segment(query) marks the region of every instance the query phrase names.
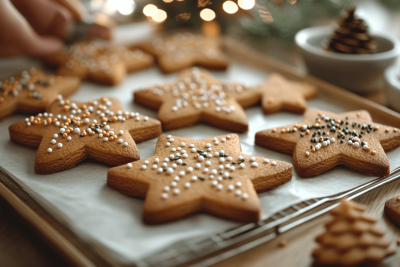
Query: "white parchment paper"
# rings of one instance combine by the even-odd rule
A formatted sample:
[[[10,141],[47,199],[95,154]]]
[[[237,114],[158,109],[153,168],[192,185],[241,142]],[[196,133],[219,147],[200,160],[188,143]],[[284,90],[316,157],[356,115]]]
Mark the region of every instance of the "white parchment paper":
[[[128,197],[106,186],[106,177],[109,166],[89,159],[82,162],[72,169],[47,175],[39,175],[34,172],[35,149],[30,149],[9,141],[8,126],[16,121],[26,118],[22,115],[14,115],[0,123],[0,166],[8,171],[23,188],[56,217],[94,247],[100,249],[117,262],[132,262],[144,257],[179,240],[210,234],[230,228],[238,223],[205,214],[198,214],[176,222],[153,226],[143,224],[141,217],[143,200]],[[344,167],[337,167],[316,177],[310,178],[299,178],[295,172],[291,181],[271,191],[259,195],[262,205],[262,215],[267,216],[300,200],[329,195],[349,189],[373,179]],[[81,89],[71,97],[71,99],[84,101],[103,96],[119,97],[126,110],[138,112],[156,118],[156,112],[132,103],[132,94],[133,90],[156,83],[175,80],[176,74],[163,75],[156,67],[129,75],[121,85],[110,87],[87,82],[83,83]],[[302,116],[285,112],[264,116],[259,105],[245,110],[250,122],[250,129],[248,133],[240,134],[242,149],[247,154],[272,158],[292,163],[292,156],[271,151],[254,145],[254,136],[257,131],[301,121]],[[241,82],[247,85],[252,85],[265,81],[268,75],[234,62],[226,72],[212,72],[219,80]],[[225,133],[227,132],[207,125],[197,125],[193,127],[167,132],[172,135],[200,139]],[[309,106],[335,112],[342,112],[352,110],[351,106],[345,105],[339,101],[330,99],[321,94],[317,99],[309,101]],[[0,75],[5,77],[22,68],[38,64],[38,62],[22,58],[14,58],[0,61]],[[153,155],[157,138],[138,144],[142,159]],[[392,169],[400,165],[400,149],[387,153]]]

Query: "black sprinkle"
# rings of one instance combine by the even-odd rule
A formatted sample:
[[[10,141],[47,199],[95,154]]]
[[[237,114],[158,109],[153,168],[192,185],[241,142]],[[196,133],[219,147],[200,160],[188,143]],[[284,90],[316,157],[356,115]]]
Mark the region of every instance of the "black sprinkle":
[[[205,180],[205,178],[200,176],[197,177],[201,180]]]
[[[232,164],[236,164],[236,162],[232,161]]]
[[[183,166],[186,166],[188,164],[186,163],[182,163]]]

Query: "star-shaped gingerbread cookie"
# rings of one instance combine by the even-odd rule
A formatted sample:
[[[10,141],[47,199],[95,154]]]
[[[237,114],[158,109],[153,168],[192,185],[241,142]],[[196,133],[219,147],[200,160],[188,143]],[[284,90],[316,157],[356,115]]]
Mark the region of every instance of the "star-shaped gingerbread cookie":
[[[148,223],[160,223],[180,219],[195,213],[202,211],[226,218],[241,221],[255,221],[259,219],[261,206],[257,194],[272,189],[289,181],[292,176],[292,165],[288,163],[260,157],[253,157],[242,153],[239,138],[235,133],[219,136],[196,140],[168,135],[161,135],[158,140],[155,151],[155,155],[149,158],[113,168],[108,171],[107,185],[129,196],[145,198],[143,213],[143,220]]]
[[[93,41],[91,42],[80,42],[76,43],[71,46],[65,46],[62,52],[46,57],[45,61],[52,65],[59,66],[57,73],[60,75],[71,76],[76,76],[82,79],[87,79],[96,82],[111,85],[115,85],[121,83],[124,79],[127,73],[141,70],[152,66],[154,62],[153,56],[138,49],[131,50],[121,45],[115,45]]]
[[[134,92],[134,101],[145,106],[158,110],[158,118],[162,123],[164,130],[171,130],[191,126],[195,124],[203,122],[227,130],[237,132],[244,132],[248,131],[248,121],[243,109],[258,103],[260,95],[258,91],[238,83],[225,83],[218,81],[207,71],[195,67],[181,72],[177,82],[151,86],[144,89]]]
[[[32,68],[31,69],[23,71],[0,82],[0,120],[3,119],[17,111],[20,111],[28,113],[36,113],[45,111],[46,107],[56,100],[58,95],[68,96],[75,92],[80,87],[80,79],[73,77],[64,77],[52,75],[48,76],[43,73],[40,69]]]
[[[299,175],[303,177],[308,177],[317,175],[338,165],[343,165],[368,175],[385,176],[389,174],[390,170],[389,162],[385,152],[392,150],[400,145],[400,131],[396,128],[380,124],[373,122],[368,112],[363,110],[337,114],[330,112],[313,109],[308,109],[304,115],[303,121],[299,123],[282,127],[261,131],[256,134],[255,143],[263,147],[277,151],[290,154],[293,153],[293,159],[296,170]]]
[[[105,97],[99,100],[94,100],[84,103],[60,99],[54,102],[45,113],[34,116],[13,124],[9,128],[10,138],[15,142],[38,149],[35,161],[35,172],[42,174],[50,173],[71,168],[86,158],[89,157],[111,165],[119,165],[140,159],[137,143],[156,137],[161,134],[161,125],[159,121],[143,116],[138,113],[124,111],[119,100]]]
[[[221,44],[219,38],[215,36],[207,36],[199,34],[195,34],[188,32],[183,33],[178,33],[162,38],[153,39],[153,41],[141,44],[138,47],[149,53],[154,55],[161,70],[165,73],[171,73],[183,70],[189,67],[196,66],[202,67],[210,69],[225,70],[228,66],[228,59],[224,52],[221,49]]]
[[[267,82],[256,87],[262,93],[261,102],[263,111],[265,114],[269,114],[277,112],[283,110],[298,113],[304,113],[307,107],[307,103],[306,100],[313,98],[317,96],[318,91],[316,87],[305,82],[289,81],[279,74],[275,73],[271,73],[268,78]]]

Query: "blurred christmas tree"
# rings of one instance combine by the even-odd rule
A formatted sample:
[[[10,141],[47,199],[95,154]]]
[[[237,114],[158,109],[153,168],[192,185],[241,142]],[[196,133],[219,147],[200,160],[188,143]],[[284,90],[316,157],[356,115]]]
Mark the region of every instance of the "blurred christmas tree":
[[[392,10],[399,10],[400,8],[400,1],[398,0],[376,0],[379,2],[383,5]]]

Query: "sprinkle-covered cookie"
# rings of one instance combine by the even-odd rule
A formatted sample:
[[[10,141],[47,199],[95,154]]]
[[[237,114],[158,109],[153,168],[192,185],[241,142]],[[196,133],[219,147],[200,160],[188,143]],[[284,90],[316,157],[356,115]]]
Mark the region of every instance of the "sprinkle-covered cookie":
[[[325,266],[375,266],[385,258],[395,253],[395,251],[390,245],[392,241],[385,236],[385,231],[378,224],[377,219],[367,214],[364,206],[351,201],[342,200],[341,204],[330,211],[333,218],[325,224],[326,231],[315,239],[320,245],[314,250],[312,255],[316,263]]]
[[[144,221],[148,223],[160,223],[180,219],[192,214],[202,211],[226,218],[241,221],[255,221],[259,219],[261,206],[257,194],[274,188],[289,181],[292,176],[292,164],[266,158],[249,156],[242,153],[239,138],[235,133],[199,140],[163,135],[159,137],[155,151],[155,155],[149,158],[110,169],[108,173],[107,185],[127,195],[145,199],[143,214]]]
[[[396,197],[391,199],[386,202],[385,207],[385,212],[393,222],[395,222],[400,228],[400,196],[398,196]]]
[[[156,56],[157,62],[161,70],[165,73],[171,73],[179,71],[189,67],[196,66],[212,69],[225,70],[228,66],[228,59],[224,52],[221,49],[221,44],[219,38],[186,32],[187,33],[178,33],[162,38],[155,39],[151,42],[140,44],[139,47],[143,50]]]
[[[63,51],[45,58],[45,61],[52,65],[59,66],[57,73],[60,75],[71,76],[76,76],[82,79],[87,79],[96,82],[111,85],[115,85],[120,83],[124,80],[126,73],[137,71],[153,66],[154,60],[153,56],[146,53],[138,49],[131,50],[121,45],[113,45],[105,43],[95,42],[78,42],[73,45],[64,47]]]
[[[45,111],[46,107],[56,100],[58,95],[68,96],[75,92],[80,87],[80,79],[73,77],[64,77],[52,75],[48,76],[43,73],[40,69],[32,68],[31,69],[23,71],[0,82],[0,120],[3,119],[17,111],[20,111],[30,113],[36,113]]]
[[[59,100],[54,102],[44,114],[40,113],[36,116],[32,116],[14,124],[9,127],[10,138],[15,142],[38,149],[35,161],[35,172],[42,174],[50,173],[71,168],[81,161],[88,157],[98,160],[111,165],[119,165],[140,159],[137,143],[156,137],[161,134],[161,125],[159,121],[143,116],[138,113],[124,111],[120,102],[116,99],[103,97],[99,100],[94,100],[84,103],[64,99],[59,96]]]
[[[316,87],[305,82],[299,82],[286,80],[284,77],[276,73],[270,74],[266,83],[258,85],[256,88],[260,91],[262,95],[261,100],[263,112],[266,114],[274,113],[283,110],[298,113],[304,113],[307,107],[307,103],[306,100],[313,98],[317,96],[318,91]]]
[[[338,165],[343,165],[368,175],[381,176],[385,176],[389,174],[390,170],[389,162],[385,152],[392,150],[400,145],[400,131],[396,128],[380,124],[373,122],[368,112],[363,110],[350,112],[339,114],[313,109],[309,109],[305,112],[303,121],[299,123],[277,128],[260,131],[256,134],[255,143],[263,147],[277,151],[290,154],[293,153],[293,159],[296,170],[299,175],[303,177],[308,177],[317,175]]]
[[[195,124],[203,122],[227,130],[237,132],[244,132],[248,131],[248,121],[242,107],[248,107],[256,104],[259,100],[259,92],[250,88],[238,83],[225,83],[218,81],[207,71],[195,67],[181,72],[177,82],[151,86],[144,89],[134,92],[134,101],[138,103],[153,109],[158,110],[158,119],[162,122],[164,130],[171,130],[191,126]]]

